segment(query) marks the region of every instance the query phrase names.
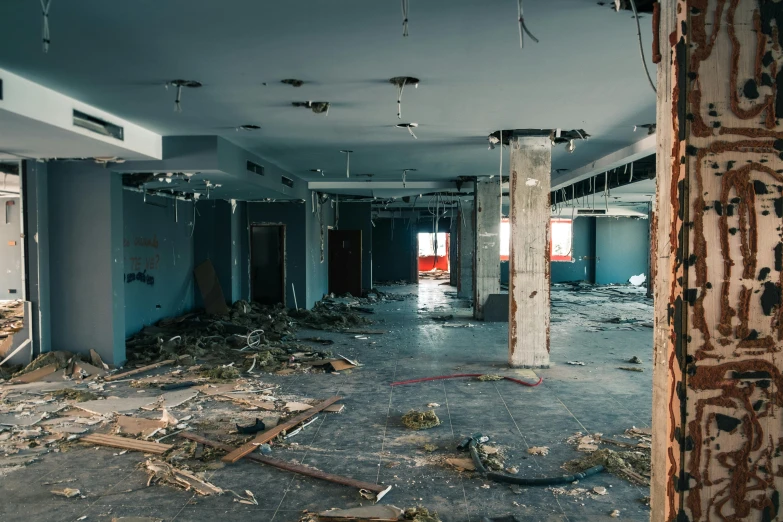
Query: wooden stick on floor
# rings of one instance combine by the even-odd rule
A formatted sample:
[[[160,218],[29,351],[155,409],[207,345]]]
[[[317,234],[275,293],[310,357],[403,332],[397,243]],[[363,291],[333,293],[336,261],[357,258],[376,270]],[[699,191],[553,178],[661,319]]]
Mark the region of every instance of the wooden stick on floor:
[[[109,376],[104,378],[104,381],[113,381],[121,379],[141,373],[151,370],[156,369],[163,366],[172,364],[176,362],[175,360],[166,360],[122,373]]]
[[[332,404],[343,398],[338,396],[333,396],[307,410],[301,414],[283,423],[260,434],[256,438],[231,452],[227,455],[223,457],[222,461],[228,463],[234,463],[254,451],[261,444],[267,443],[275,438],[283,432],[289,430],[302,422],[307,420]]]
[[[385,486],[361,481],[351,478],[325,472],[305,466],[257,454],[249,454],[246,458],[255,462],[269,465],[284,470],[339,484],[370,491],[376,494],[376,502],[380,500],[391,488],[391,486]],[[191,432],[180,432],[179,436],[195,442],[210,446],[226,451],[231,451],[233,447],[225,444],[207,439]]]

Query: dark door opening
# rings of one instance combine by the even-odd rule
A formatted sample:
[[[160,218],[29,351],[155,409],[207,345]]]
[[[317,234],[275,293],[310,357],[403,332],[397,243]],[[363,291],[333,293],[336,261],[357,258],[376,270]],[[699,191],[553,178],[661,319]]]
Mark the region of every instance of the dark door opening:
[[[261,304],[274,305],[279,303],[286,304],[285,295],[285,225],[255,225],[251,226],[251,292],[252,300]]]
[[[329,264],[329,292],[339,296],[348,293],[357,297],[362,295],[362,230],[329,230],[328,240]]]

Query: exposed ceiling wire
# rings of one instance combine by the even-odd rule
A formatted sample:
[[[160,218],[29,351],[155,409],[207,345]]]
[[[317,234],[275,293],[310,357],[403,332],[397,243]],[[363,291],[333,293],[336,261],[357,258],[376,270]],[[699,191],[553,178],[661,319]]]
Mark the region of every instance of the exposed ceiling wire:
[[[414,172],[418,169],[403,169],[402,174],[402,180],[403,188],[407,187],[406,186],[406,181],[407,173],[410,172]]]
[[[520,49],[524,48],[524,40],[523,33],[528,35],[534,42],[539,43],[539,41],[528,29],[524,21],[523,9],[523,5],[522,0],[518,0],[518,27],[519,31]]]
[[[408,24],[409,4],[409,0],[401,0],[402,13],[403,21],[402,23],[403,27],[403,36],[406,37],[409,35],[408,30]]]
[[[186,80],[178,79],[170,81],[165,84],[166,90],[171,86],[176,88],[176,95],[174,105],[174,112],[181,113],[182,111],[181,103],[182,93],[182,87],[194,88],[198,88],[202,86],[201,82],[190,80]]]
[[[346,177],[350,179],[350,154],[354,151],[350,150],[342,150],[339,152],[346,154]]]
[[[42,31],[42,47],[44,53],[48,53],[50,43],[49,14],[51,4],[51,0],[40,0],[42,11],[43,18]]]
[[[633,12],[637,28],[637,34],[638,40],[642,63],[647,77],[650,85],[653,91],[657,94],[657,90],[655,84],[652,79],[648,68],[644,53],[643,41],[642,41],[639,17],[637,9],[635,0],[630,0],[631,5]]]

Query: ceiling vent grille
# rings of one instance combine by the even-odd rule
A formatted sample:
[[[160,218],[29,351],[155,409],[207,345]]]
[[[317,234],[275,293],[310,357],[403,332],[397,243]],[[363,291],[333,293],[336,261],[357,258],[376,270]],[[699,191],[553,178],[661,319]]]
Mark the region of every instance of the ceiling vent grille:
[[[251,161],[247,161],[247,165],[246,166],[248,171],[252,172],[259,175],[265,175],[264,167]]]
[[[289,187],[293,187],[294,185],[294,180],[285,176],[281,176],[281,183]]]
[[[73,112],[73,125],[101,135],[114,138],[118,140],[124,141],[124,128],[101,119],[74,109]]]
[[[577,215],[604,215],[607,213],[605,209],[578,209],[577,211]]]

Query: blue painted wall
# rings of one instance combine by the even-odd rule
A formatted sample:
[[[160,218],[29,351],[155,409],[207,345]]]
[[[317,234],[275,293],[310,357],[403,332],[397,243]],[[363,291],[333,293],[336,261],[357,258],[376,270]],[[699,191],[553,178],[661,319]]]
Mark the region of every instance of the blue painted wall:
[[[596,240],[596,218],[590,217],[577,217],[573,222],[572,253],[572,262],[555,261],[551,262],[551,279],[552,283],[571,281],[585,281],[592,282],[595,277],[594,263]]]
[[[65,350],[77,353],[88,353],[94,348],[108,364],[122,364],[125,360],[125,299],[123,237],[123,193],[121,176],[91,162],[49,162],[48,167],[49,199],[49,244],[52,255],[49,267],[50,274],[51,346],[53,350]]]
[[[306,307],[310,308],[328,292],[328,229],[334,222],[334,210],[328,201],[324,204],[316,204],[316,213],[310,196],[306,200],[306,226],[307,232],[306,243],[308,266],[307,277]],[[321,232],[323,232],[323,262],[321,255]]]
[[[369,290],[372,286],[372,282],[373,278],[372,273],[372,243],[373,227],[371,221],[371,203],[346,203],[340,205],[340,211],[339,228],[342,230],[362,230],[362,286],[364,290]]]
[[[596,220],[596,283],[600,284],[619,283],[626,283],[631,276],[648,273],[649,255],[649,220],[645,219],[621,218],[601,218]]]
[[[196,211],[193,249],[194,247],[194,267],[207,260],[212,262],[227,303],[233,302],[232,257],[232,222],[231,205],[228,201],[218,200],[203,200],[196,203]],[[204,305],[199,289],[195,287],[195,306],[201,309]]]
[[[194,261],[193,239],[190,234],[193,217],[193,203],[177,201],[177,213],[175,217],[174,200],[147,195],[147,204],[142,194],[123,190],[125,302],[125,335],[129,336],[163,318],[180,315],[194,309],[195,284],[193,275]],[[196,226],[205,224],[197,219]]]
[[[397,281],[397,280],[414,281],[415,277],[411,272],[411,257],[418,257],[418,252],[414,252],[412,247],[411,234],[417,233],[419,229],[415,223],[408,229],[409,219],[379,219],[375,221],[376,225],[373,231],[372,241],[373,261],[373,279],[378,282]]]

